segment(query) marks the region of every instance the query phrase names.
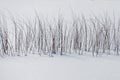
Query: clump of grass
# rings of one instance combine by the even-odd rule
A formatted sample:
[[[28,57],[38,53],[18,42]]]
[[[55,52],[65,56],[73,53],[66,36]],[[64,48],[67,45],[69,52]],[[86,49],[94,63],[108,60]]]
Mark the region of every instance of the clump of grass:
[[[92,16],[94,17],[87,17],[87,19],[84,15],[78,16],[74,16],[71,20],[67,22],[65,21],[63,16],[59,16],[57,19],[53,19],[53,23],[52,21],[45,20],[42,18],[37,14],[36,15],[34,18],[35,19],[17,19],[13,17],[10,20],[10,21],[14,27],[12,36],[15,36],[12,38],[10,38],[11,36],[9,29],[10,28],[8,23],[7,22],[7,17],[5,17],[2,15],[1,14],[0,21],[0,55],[3,56],[11,56],[15,55],[20,56],[26,56],[29,54],[34,53],[32,54],[46,55],[53,56],[51,55],[58,54],[62,55],[67,54],[72,54],[76,53],[77,54],[82,55],[88,52],[89,52],[94,56],[98,56],[103,54],[107,54],[109,55],[114,54],[119,55],[120,45],[120,20],[115,19],[115,16],[111,17],[106,15],[102,17]],[[111,52],[113,51],[114,53]]]

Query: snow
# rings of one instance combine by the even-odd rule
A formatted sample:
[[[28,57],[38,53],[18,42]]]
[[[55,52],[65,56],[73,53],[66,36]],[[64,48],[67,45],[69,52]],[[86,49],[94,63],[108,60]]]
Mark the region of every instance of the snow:
[[[80,56],[75,54],[73,55],[65,55],[61,56],[57,55],[53,57],[33,55],[26,56],[22,57],[23,56],[15,57],[9,57],[1,58],[0,56],[0,80],[120,80],[120,56],[110,55],[112,56],[105,56],[93,57],[89,55],[84,55]],[[108,13],[113,15],[114,11],[117,17],[120,13],[120,1],[118,0],[0,0],[0,14],[2,14],[17,15],[17,17],[26,16],[30,17],[35,15],[35,11],[39,12],[41,16],[54,17],[56,17],[59,13],[61,14],[62,13],[64,17],[71,17],[72,13],[72,10],[75,14],[79,14],[83,13],[85,15],[101,15],[107,12]],[[5,12],[7,11],[8,13]]]
[[[12,57],[0,58],[0,80],[119,80],[120,78],[120,57],[118,56],[109,56],[95,57],[89,56],[67,55],[59,56],[57,55],[53,57],[43,56],[34,55],[30,55],[26,57]]]

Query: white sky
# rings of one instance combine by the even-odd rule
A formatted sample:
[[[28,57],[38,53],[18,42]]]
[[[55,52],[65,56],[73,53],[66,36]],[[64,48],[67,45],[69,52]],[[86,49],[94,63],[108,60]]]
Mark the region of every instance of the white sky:
[[[37,12],[38,10],[40,14],[45,15],[52,16],[50,15],[54,16],[58,14],[59,13],[61,13],[66,16],[70,15],[72,11],[77,14],[81,13],[88,14],[97,13],[101,14],[105,12],[112,13],[113,13],[113,10],[116,14],[120,14],[120,0],[0,0],[0,10],[3,11],[9,11],[13,13],[20,14],[27,16],[32,16],[34,13],[36,9]]]

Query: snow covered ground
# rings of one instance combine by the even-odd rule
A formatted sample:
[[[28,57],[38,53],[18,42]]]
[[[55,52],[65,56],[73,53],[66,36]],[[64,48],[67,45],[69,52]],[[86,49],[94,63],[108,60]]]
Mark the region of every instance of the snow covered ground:
[[[45,56],[39,57],[41,56],[35,55],[30,55],[26,57],[12,57],[0,58],[0,80],[120,80],[120,57],[118,56],[110,56],[96,57],[72,55],[67,55],[51,57]]]
[[[1,58],[0,56],[0,80],[120,80],[120,56],[111,55],[111,56],[94,57],[85,55],[80,56],[76,55],[67,55],[59,56],[57,55],[53,57],[44,56],[32,55],[28,55],[30,56],[22,57],[11,57]],[[41,16],[52,17],[57,17],[59,13],[68,18],[72,15],[72,11],[76,14],[81,14],[81,13],[85,15],[101,15],[107,12],[108,13],[112,15],[113,15],[113,12],[117,17],[120,13],[120,1],[118,0],[0,0],[0,14],[4,13],[11,15],[18,14],[15,16],[19,17],[23,16],[26,17],[26,16],[30,17],[35,15],[35,11],[39,12]],[[7,11],[8,13],[5,12]]]

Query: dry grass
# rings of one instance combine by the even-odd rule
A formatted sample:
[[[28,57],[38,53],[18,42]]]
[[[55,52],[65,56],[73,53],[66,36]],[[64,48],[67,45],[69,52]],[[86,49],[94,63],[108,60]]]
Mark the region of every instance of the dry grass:
[[[37,13],[35,17],[33,20],[25,19],[27,20],[21,19],[15,19],[13,16],[10,20],[12,23],[14,27],[13,33],[15,33],[11,35],[13,36],[15,37],[11,39],[8,37],[12,37],[9,34],[9,24],[7,24],[7,18],[3,16],[1,16],[0,21],[0,55],[3,56],[12,56],[14,55],[21,56],[25,55],[26,56],[29,54],[37,54],[42,55],[42,54],[51,56],[54,54],[58,54],[62,55],[67,54],[77,54],[82,55],[87,52],[91,52],[91,55],[96,56],[104,54],[108,54],[108,55],[112,54],[119,55],[120,47],[120,20],[116,20],[109,16],[99,17],[95,16],[87,18],[83,15],[78,17],[74,17],[71,21],[73,22],[71,23],[66,23],[66,22],[63,17],[64,16],[59,16],[58,19],[53,19],[54,21],[54,23],[50,23],[49,21],[41,19],[39,15]],[[11,41],[13,40],[14,42],[12,43]],[[113,53],[110,52],[113,51]]]

